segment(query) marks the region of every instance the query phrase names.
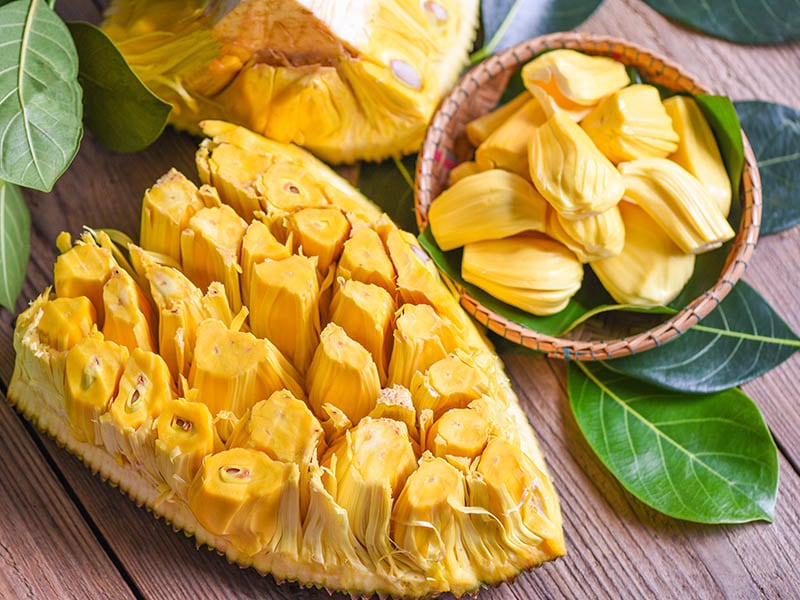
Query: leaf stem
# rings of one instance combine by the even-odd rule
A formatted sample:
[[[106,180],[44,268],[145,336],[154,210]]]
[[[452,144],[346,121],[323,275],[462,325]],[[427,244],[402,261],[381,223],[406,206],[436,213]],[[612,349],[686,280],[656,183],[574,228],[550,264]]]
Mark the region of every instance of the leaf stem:
[[[400,172],[406,182],[411,190],[413,191],[414,187],[414,179],[406,168],[401,159],[395,156],[393,159],[395,165]]]
[[[523,3],[521,0],[517,0],[511,8],[503,21],[489,42],[470,56],[470,64],[475,64],[492,54],[499,43],[505,34]]]
[[[738,338],[767,343],[790,346],[796,347],[800,347],[800,340],[794,340],[782,338],[777,338],[728,330],[705,326],[697,324],[690,329],[696,331],[701,331],[718,335]]]

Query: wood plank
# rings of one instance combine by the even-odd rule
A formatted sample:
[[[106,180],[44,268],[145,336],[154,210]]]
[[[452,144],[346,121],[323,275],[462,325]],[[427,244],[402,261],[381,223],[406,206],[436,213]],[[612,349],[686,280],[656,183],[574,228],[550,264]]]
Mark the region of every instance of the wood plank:
[[[3,468],[0,481],[0,598],[133,598],[133,593],[67,493],[18,416],[7,403],[4,395],[0,395],[0,452]]]

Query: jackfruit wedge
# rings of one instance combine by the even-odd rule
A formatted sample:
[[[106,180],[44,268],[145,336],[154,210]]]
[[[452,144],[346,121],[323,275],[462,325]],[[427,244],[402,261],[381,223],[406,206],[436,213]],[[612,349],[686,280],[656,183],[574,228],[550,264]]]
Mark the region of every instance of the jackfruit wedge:
[[[191,0],[138,2],[134,0],[114,0],[107,10],[103,28],[138,75],[153,92],[174,106],[170,118],[175,126],[197,133],[202,119],[227,119],[280,141],[301,144],[329,162],[350,162],[361,159],[376,160],[417,150],[435,108],[465,66],[477,27],[478,0],[353,0],[341,3],[330,0],[243,0],[230,2]]]
[[[205,142],[198,161],[208,178],[224,182],[217,193],[206,187],[202,208],[187,217],[194,192],[175,173],[155,185],[172,189],[150,189],[150,206],[167,206],[167,193],[174,193],[181,222],[208,216],[230,225],[230,236],[204,235],[171,256],[129,245],[135,272],[129,273],[89,235],[71,246],[61,237],[56,291],[48,289],[18,317],[15,334],[16,366],[7,395],[23,413],[138,502],[233,560],[285,579],[355,594],[418,598],[448,591],[458,596],[500,582],[565,553],[558,501],[535,437],[498,359],[412,236],[401,231],[371,203],[304,152],[222,123],[208,124],[216,140]],[[246,198],[270,201],[248,183],[269,180],[269,165],[282,164],[280,177],[299,180],[315,189],[336,189],[342,203],[326,199],[324,210],[343,217],[331,236],[305,237],[296,217],[265,222],[266,214],[236,215]],[[153,335],[120,337],[118,325],[104,330],[97,316],[104,307],[105,321],[147,323]],[[164,235],[176,251],[174,229],[166,218],[144,218],[145,240]],[[307,195],[309,206],[299,205],[286,212],[320,211],[316,195]],[[113,294],[135,296],[136,302],[114,303]],[[325,277],[317,267],[322,255],[329,263]],[[239,298],[242,309],[234,312],[228,298]],[[198,238],[206,228],[195,221]]]

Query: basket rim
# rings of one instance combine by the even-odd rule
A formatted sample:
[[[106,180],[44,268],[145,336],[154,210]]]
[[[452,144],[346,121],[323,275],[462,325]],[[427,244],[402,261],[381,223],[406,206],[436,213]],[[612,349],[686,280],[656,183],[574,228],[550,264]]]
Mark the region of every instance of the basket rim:
[[[527,328],[492,311],[473,298],[456,282],[448,280],[456,291],[462,306],[473,318],[493,332],[513,342],[554,357],[570,360],[602,360],[632,355],[661,345],[675,338],[694,326],[718,306],[741,277],[752,255],[758,239],[762,210],[762,194],[760,176],[755,156],[744,131],[740,130],[744,149],[744,162],[740,192],[742,199],[742,213],[738,230],[721,272],[714,284],[672,316],[650,329],[630,336],[613,339],[580,340],[551,336]],[[625,64],[642,60],[659,68],[653,79],[665,74],[675,77],[673,89],[693,93],[710,93],[709,88],[671,59],[638,44],[612,36],[586,33],[568,32],[550,34],[529,39],[492,56],[469,69],[440,104],[429,126],[417,161],[414,196],[416,218],[420,233],[427,227],[427,209],[435,197],[431,183],[434,164],[448,171],[455,165],[442,150],[442,145],[448,141],[446,126],[460,108],[460,102],[486,84],[494,84],[493,79],[509,70],[514,71],[542,51],[558,48],[571,48],[591,54],[612,55]]]

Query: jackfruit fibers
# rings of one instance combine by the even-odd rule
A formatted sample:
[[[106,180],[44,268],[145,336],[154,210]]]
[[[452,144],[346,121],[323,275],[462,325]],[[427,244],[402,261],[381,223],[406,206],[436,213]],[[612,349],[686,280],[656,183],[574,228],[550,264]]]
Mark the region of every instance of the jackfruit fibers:
[[[350,162],[361,159],[376,160],[417,150],[434,110],[463,68],[477,28],[478,0],[243,0],[231,2],[191,0],[114,0],[108,8],[103,28],[150,90],[174,106],[169,120],[177,126],[198,133],[200,119],[226,119],[272,138],[305,146],[329,162]]]
[[[54,274],[54,293],[47,289],[18,319],[15,333],[16,365],[8,395],[20,410],[141,503],[238,562],[283,578],[350,592],[418,596],[448,591],[461,594],[487,583],[497,583],[565,552],[559,504],[537,443],[498,360],[410,235],[397,229],[376,207],[309,154],[225,123],[211,122],[196,158],[203,186],[199,188],[173,170],[144,195],[141,245],[118,249],[105,233],[85,234],[75,245],[62,233]]]

